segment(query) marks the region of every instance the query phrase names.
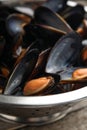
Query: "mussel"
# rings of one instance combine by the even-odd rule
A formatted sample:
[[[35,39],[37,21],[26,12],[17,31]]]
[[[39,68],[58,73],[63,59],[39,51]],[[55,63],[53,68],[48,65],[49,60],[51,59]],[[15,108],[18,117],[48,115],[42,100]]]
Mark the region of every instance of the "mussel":
[[[46,70],[44,70],[48,73],[52,73],[50,74],[54,73],[58,73],[64,70],[68,67],[73,65],[73,63],[74,65],[80,52],[82,46],[81,43],[81,39],[80,34],[79,36],[76,32],[72,32],[70,33],[69,33],[61,37],[56,43],[52,49],[49,55],[47,64],[46,65]]]
[[[33,79],[34,78],[39,77],[44,74],[45,67],[47,62],[47,59],[51,50],[51,48],[49,48],[45,50],[40,53],[36,64],[34,69],[29,79]]]
[[[18,14],[14,13],[16,14],[12,14],[7,17],[6,22],[6,27],[8,31],[8,33],[12,36],[16,35],[17,33],[21,33],[23,35],[25,33],[23,29],[24,26],[28,24],[31,20],[32,19],[28,16],[22,14]]]
[[[25,55],[19,63],[18,65],[17,63],[17,65],[14,69],[7,83],[6,87],[4,91],[4,94],[13,94],[17,92],[20,87],[22,90],[22,86],[23,87],[25,83],[28,79],[32,71],[33,70],[38,58],[38,55],[39,53],[37,49],[31,49],[33,50],[28,50]]]
[[[60,11],[65,10],[63,9],[67,6],[66,5],[67,0],[49,0],[47,1],[42,5],[54,11],[55,12],[59,13]]]
[[[82,68],[75,70],[72,75],[73,78],[76,79],[80,79],[87,78],[87,68]]]
[[[77,29],[77,32],[81,35],[83,39],[86,39],[87,37],[87,20],[85,18],[82,23],[82,26]]]
[[[34,15],[35,19],[35,21],[37,24],[41,24],[50,26],[60,30],[66,33],[68,33],[72,31],[71,27],[70,27],[66,21],[59,15],[54,12],[48,8],[41,6],[42,7],[38,7],[35,11]]]
[[[47,91],[48,88],[53,86],[54,84],[54,79],[50,76],[46,77],[45,75],[45,77],[41,77],[37,79],[34,79],[26,83],[26,85],[25,85],[23,90],[23,94],[27,96],[27,95],[31,95],[38,94],[39,92],[39,94],[42,93],[44,94],[46,90]]]
[[[64,10],[61,14],[61,15],[67,22],[72,28],[74,30],[76,30],[81,24],[84,18],[85,12],[84,7],[81,5],[75,5],[77,6],[70,8],[69,6],[69,9]]]

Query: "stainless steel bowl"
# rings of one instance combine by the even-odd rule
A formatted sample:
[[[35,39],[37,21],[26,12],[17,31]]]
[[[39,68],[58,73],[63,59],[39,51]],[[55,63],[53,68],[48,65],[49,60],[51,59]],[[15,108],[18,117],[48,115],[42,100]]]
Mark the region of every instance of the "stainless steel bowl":
[[[0,118],[4,120],[14,121],[24,123],[28,123],[30,125],[41,125],[53,122],[62,118],[68,114],[70,112],[76,110],[85,106],[87,106],[87,87],[85,87],[74,91],[61,94],[52,95],[46,96],[35,96],[25,97],[21,96],[21,97],[14,96],[10,96],[0,95]]]

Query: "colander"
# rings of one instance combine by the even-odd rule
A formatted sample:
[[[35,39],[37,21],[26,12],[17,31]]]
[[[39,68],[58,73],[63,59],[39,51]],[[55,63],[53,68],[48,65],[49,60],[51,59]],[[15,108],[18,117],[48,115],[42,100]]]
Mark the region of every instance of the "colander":
[[[67,115],[69,112],[77,110],[80,108],[87,106],[87,87],[83,87],[83,88],[73,91],[65,93],[52,95],[46,96],[29,96],[31,97],[25,96],[27,97],[21,96],[10,96],[0,95],[0,118],[6,121],[6,119],[10,121],[18,122],[23,123],[28,123],[30,125],[41,125],[50,123],[60,119]]]

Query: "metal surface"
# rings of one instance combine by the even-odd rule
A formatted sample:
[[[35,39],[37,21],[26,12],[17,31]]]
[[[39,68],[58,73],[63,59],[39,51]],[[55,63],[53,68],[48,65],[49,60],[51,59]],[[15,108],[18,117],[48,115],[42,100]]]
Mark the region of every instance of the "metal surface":
[[[53,122],[62,118],[68,113],[74,110],[75,106],[79,104],[80,104],[80,108],[84,106],[83,105],[84,100],[87,100],[87,87],[85,87],[78,90],[62,94],[53,95],[47,96],[39,96],[24,97],[10,96],[0,95],[0,115],[1,119],[12,121],[14,121],[24,123],[28,123],[30,125],[40,125],[47,124]]]

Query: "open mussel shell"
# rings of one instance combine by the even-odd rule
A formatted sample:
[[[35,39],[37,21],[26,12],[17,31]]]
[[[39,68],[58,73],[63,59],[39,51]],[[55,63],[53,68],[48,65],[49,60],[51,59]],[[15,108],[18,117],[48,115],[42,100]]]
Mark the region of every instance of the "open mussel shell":
[[[12,36],[16,35],[18,33],[24,34],[25,32],[24,33],[23,27],[28,24],[31,20],[32,19],[28,16],[22,14],[18,14],[14,13],[16,14],[12,14],[7,17],[6,22],[6,27],[8,31],[8,33]]]
[[[55,12],[59,12],[63,10],[66,6],[66,4],[67,0],[49,0],[47,1],[42,5],[54,11]]]
[[[35,24],[34,25],[30,25],[30,28],[31,30],[38,39],[44,39],[42,40],[46,42],[43,43],[47,42],[47,44],[46,44],[48,47],[53,46],[58,39],[65,34],[67,34],[65,32],[57,29],[53,27],[47,25]],[[50,37],[50,39],[47,38]]]
[[[59,84],[63,84],[61,85],[66,84],[74,84],[78,83],[76,84],[80,83],[78,84],[83,83],[87,83],[87,68],[79,67],[72,67],[68,68],[62,72],[60,74],[60,80]]]
[[[12,54],[13,59],[14,58],[18,58],[16,57],[20,56],[21,53],[23,48],[22,47],[23,42],[23,38],[21,34],[17,33],[13,39],[13,43],[10,50]]]
[[[50,73],[53,74],[58,73],[64,70],[69,66],[73,66],[71,65],[75,64],[77,58],[80,52],[82,46],[81,43],[81,39],[80,34],[79,36],[76,32],[72,32],[67,34],[66,35],[61,37],[56,43],[52,49],[49,55],[47,62],[46,67],[45,69],[46,73]]]
[[[20,62],[14,69],[7,83],[6,87],[4,91],[4,94],[13,94],[18,91],[15,90],[18,90],[20,85],[21,89],[25,83],[28,79],[28,77],[29,77],[31,73],[34,68],[34,67],[36,64],[38,57],[39,52],[38,51],[37,49],[33,49],[31,50],[26,52],[25,56],[24,56]]]
[[[84,12],[84,7],[82,5],[78,5],[74,7],[73,7],[68,10],[64,11],[63,16],[62,14],[63,17],[72,28],[74,30],[75,30],[79,27],[82,22],[84,18],[85,10]]]
[[[28,51],[34,49],[38,49],[39,52],[43,51],[44,49],[45,51],[45,46],[41,39],[38,39],[32,43],[26,48],[22,48],[21,54],[18,56],[15,62],[14,66],[15,66],[19,63],[26,53]]]
[[[59,15],[54,12],[48,8],[41,6],[39,7],[35,10],[34,18],[35,16],[35,21],[36,23],[46,25],[51,26],[64,32],[67,33],[71,32],[73,30],[71,28],[65,20]]]
[[[28,81],[25,86],[23,90],[23,94],[27,96],[28,95],[32,95],[37,94],[41,95],[42,92],[42,96],[49,88],[51,88],[54,84],[54,79],[50,76],[45,76],[47,77],[42,77]],[[50,89],[50,90],[51,90],[52,89]],[[49,91],[48,92],[49,94]]]
[[[36,64],[34,69],[29,79],[36,78],[36,77],[40,77],[40,75],[43,75],[45,68],[48,56],[50,52],[51,48],[49,48],[45,50],[40,53]]]

